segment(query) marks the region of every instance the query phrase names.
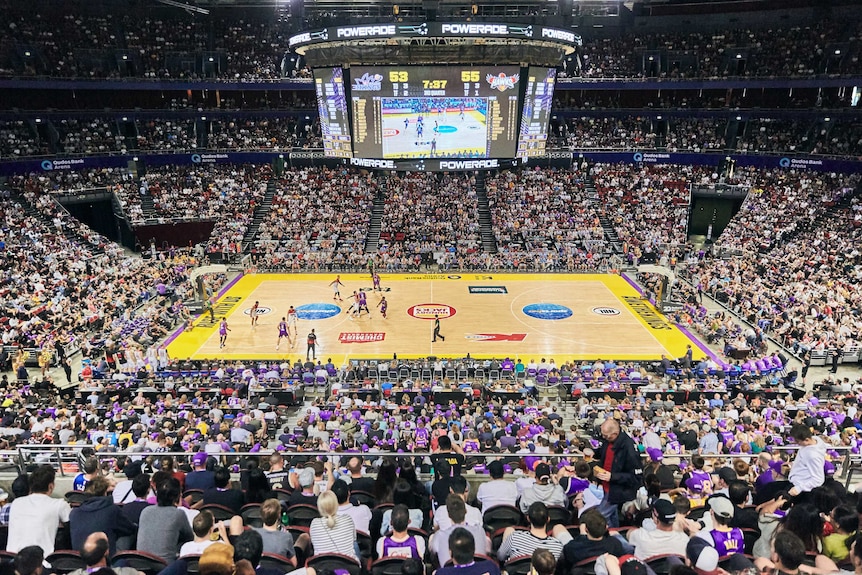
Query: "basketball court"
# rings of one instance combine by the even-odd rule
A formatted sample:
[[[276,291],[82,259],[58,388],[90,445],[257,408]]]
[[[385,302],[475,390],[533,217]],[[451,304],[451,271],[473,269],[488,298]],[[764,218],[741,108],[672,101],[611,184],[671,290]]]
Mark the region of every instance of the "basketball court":
[[[487,152],[488,133],[485,115],[475,110],[466,110],[463,115],[456,109],[449,109],[444,113],[408,113],[384,111],[382,119],[383,125],[383,158],[484,157]],[[422,135],[418,135],[418,120],[420,116],[424,116]]]
[[[334,300],[330,284],[337,274],[251,274],[240,277],[222,293],[215,306],[215,325],[207,314],[198,319],[191,330],[178,333],[167,347],[171,358],[280,360],[306,358],[306,336],[313,327],[318,337],[317,358],[343,365],[348,359],[403,358],[445,357],[520,358],[527,364],[531,359],[552,358],[557,362],[611,358],[618,360],[655,360],[663,354],[673,358],[683,356],[687,344],[701,345],[658,313],[623,276],[598,274],[423,274],[381,275],[382,292],[374,292],[369,274],[341,274],[343,301]],[[284,339],[277,352],[278,324],[292,304],[298,310],[297,334],[293,348]],[[370,313],[354,319],[347,312],[354,289],[366,291]],[[230,329],[224,349],[219,349],[218,320],[225,316]],[[432,342],[434,315],[440,316],[442,341]],[[255,301],[260,301],[257,327],[251,327],[250,310]],[[386,320],[377,306],[383,296],[389,302]]]

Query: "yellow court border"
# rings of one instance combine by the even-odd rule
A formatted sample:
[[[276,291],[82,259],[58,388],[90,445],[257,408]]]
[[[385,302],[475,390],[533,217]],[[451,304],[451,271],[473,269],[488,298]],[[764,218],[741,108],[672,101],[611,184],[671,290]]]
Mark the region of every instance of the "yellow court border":
[[[347,314],[300,322],[296,346],[291,349],[286,343],[276,352],[276,324],[289,305],[332,302],[332,291],[329,285],[337,273],[279,274],[248,274],[238,279],[216,302],[216,318],[226,317],[231,328],[225,349],[218,349],[218,330],[206,314],[195,320],[192,329],[179,334],[167,347],[171,358],[281,361],[305,359],[307,331],[313,326],[320,338],[317,360],[331,358],[336,365],[344,365],[350,360],[391,359],[394,352],[402,359],[417,359],[432,356],[455,358],[468,355],[480,359],[509,357],[522,359],[526,363],[543,355],[557,363],[611,358],[622,361],[658,360],[662,353],[673,358],[683,356],[689,343],[697,350],[700,344],[661,315],[624,277],[608,274],[512,274],[463,272],[390,274],[383,272],[381,277],[388,301],[407,301],[401,306],[391,305],[387,320],[376,314],[349,323]],[[447,342],[430,343],[431,323],[407,316],[404,308],[411,302],[415,305],[433,303],[450,305],[459,311],[444,323]],[[571,319],[550,322],[536,321],[522,313],[523,304],[533,301],[560,301],[577,312]],[[345,287],[340,290],[345,302],[334,302],[345,311],[349,296],[356,288],[371,289],[370,274],[340,274]],[[387,334],[381,343],[344,343],[339,340],[347,332]],[[269,313],[252,329],[247,311],[256,298]],[[474,295],[470,289],[483,286],[508,286],[508,295]],[[527,334],[523,341],[487,341],[487,333]],[[373,313],[381,295],[367,291]],[[597,310],[609,309],[616,317],[602,317]]]

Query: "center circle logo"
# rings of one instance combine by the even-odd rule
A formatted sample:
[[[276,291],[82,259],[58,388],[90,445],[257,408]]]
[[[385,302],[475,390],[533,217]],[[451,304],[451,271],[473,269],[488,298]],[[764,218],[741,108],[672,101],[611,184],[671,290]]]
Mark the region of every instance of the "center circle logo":
[[[305,304],[296,308],[298,318],[305,320],[316,320],[327,319],[336,316],[341,312],[341,308],[335,304],[327,303],[314,303],[310,304]]]
[[[413,318],[420,319],[433,320],[437,315],[441,319],[450,318],[456,314],[456,309],[446,304],[427,303],[412,306],[407,310],[407,314]]]
[[[562,320],[570,317],[574,314],[571,309],[562,305],[550,303],[537,303],[525,306],[522,310],[524,314],[535,319],[550,320]]]
[[[613,316],[620,315],[620,310],[614,308],[606,307],[596,307],[592,308],[592,312],[599,315],[608,316]]]
[[[271,308],[263,306],[259,306],[257,309],[256,316],[266,315],[272,312]],[[251,308],[247,308],[242,312],[246,315],[251,315]]]

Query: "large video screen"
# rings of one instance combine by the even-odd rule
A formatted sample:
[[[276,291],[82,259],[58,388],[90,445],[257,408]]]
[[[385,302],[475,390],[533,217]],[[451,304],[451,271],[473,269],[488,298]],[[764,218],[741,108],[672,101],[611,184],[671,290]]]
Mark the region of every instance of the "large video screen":
[[[351,137],[350,136],[346,93],[345,88],[343,71],[341,67],[315,69],[313,73],[325,156],[332,157],[348,158],[352,157]]]
[[[527,74],[525,94],[518,141],[517,156],[521,158],[545,155],[554,89],[556,72],[555,68],[530,67]]]
[[[360,67],[350,68],[352,126],[355,157],[392,159],[417,158],[510,158],[514,156],[518,126],[520,79],[520,69],[515,66],[455,67],[433,66],[399,67]]]

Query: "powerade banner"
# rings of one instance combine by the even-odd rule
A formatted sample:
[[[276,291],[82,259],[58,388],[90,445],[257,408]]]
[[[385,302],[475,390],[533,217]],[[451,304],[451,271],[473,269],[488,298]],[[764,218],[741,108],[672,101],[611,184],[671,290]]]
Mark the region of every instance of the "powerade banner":
[[[489,23],[465,22],[428,22],[413,24],[383,23],[341,26],[302,32],[289,38],[288,45],[291,50],[315,44],[361,39],[404,37],[426,38],[455,37],[491,37],[538,40],[562,44],[573,47],[582,45],[581,36],[569,30],[530,24]]]
[[[44,173],[105,168],[126,167],[129,161],[135,158],[149,166],[243,163],[265,164],[282,157],[293,166],[323,166],[348,165],[359,168],[404,171],[466,171],[508,169],[524,165],[537,166],[548,165],[552,160],[579,163],[584,159],[591,163],[641,163],[718,166],[727,155],[722,154],[669,153],[648,151],[638,152],[573,152],[551,151],[545,156],[523,159],[452,159],[398,160],[357,158],[337,160],[323,157],[320,152],[302,151],[289,153],[271,152],[245,152],[227,153],[202,151],[197,153],[68,157],[0,161],[0,174],[5,176],[23,173]],[[730,155],[739,167],[753,167],[766,169],[801,170],[844,173],[862,173],[862,159],[850,160],[797,156],[762,155]]]

